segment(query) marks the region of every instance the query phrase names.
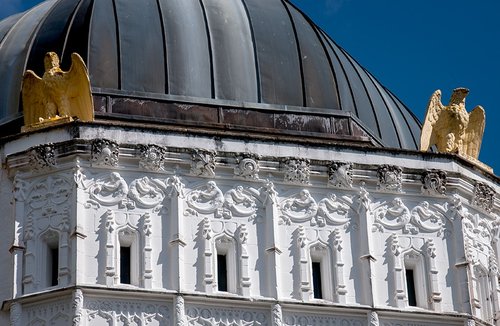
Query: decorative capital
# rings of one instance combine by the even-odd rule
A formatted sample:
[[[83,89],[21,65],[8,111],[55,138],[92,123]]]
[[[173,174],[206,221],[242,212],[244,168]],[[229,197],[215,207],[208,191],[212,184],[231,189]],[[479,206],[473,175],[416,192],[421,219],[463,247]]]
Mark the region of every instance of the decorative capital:
[[[428,170],[423,173],[421,178],[422,184],[422,193],[430,195],[445,195],[447,182],[447,176],[446,172],[439,170]]]
[[[155,145],[137,145],[140,152],[140,157],[139,166],[143,169],[156,172],[164,170],[164,165],[166,158],[167,154],[167,150],[163,147]]]
[[[352,188],[353,183],[352,176],[352,163],[334,162],[329,165],[328,170],[328,184],[329,186],[345,188]]]
[[[31,148],[29,151],[29,163],[31,167],[35,170],[40,170],[48,168],[56,167],[55,152],[55,146],[50,143],[48,144],[41,145]]]
[[[402,192],[402,168],[397,166],[387,165],[383,165],[378,168],[377,172],[378,180],[378,186],[379,190],[385,190],[397,192]]]
[[[492,211],[494,203],[494,197],[496,193],[493,188],[486,184],[478,181],[475,185],[473,198],[472,200],[472,204],[483,209],[488,212]]]
[[[310,161],[307,159],[300,159],[290,158],[283,161],[285,173],[284,180],[285,182],[303,184],[309,184],[310,172]]]
[[[257,160],[253,156],[249,155],[245,155],[243,156],[239,156],[236,160],[237,165],[234,169],[234,174],[239,177],[250,180],[255,180],[259,179],[258,173],[260,168]]]
[[[109,166],[113,167],[118,165],[119,159],[119,145],[115,142],[110,140],[102,139],[95,139],[92,143],[92,151],[91,156],[92,164],[98,166]]]
[[[216,152],[200,150],[195,149],[192,154],[191,173],[196,176],[208,177],[211,178],[215,176],[215,170],[216,166],[215,162],[215,158]]]

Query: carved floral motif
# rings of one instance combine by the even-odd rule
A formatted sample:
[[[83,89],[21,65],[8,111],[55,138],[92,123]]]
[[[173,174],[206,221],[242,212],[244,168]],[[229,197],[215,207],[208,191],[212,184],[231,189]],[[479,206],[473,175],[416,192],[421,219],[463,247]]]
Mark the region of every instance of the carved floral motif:
[[[384,190],[400,192],[402,191],[402,168],[397,166],[387,165],[383,165],[378,168],[377,172],[378,180],[378,187],[380,190]]]
[[[329,166],[328,171],[328,183],[330,186],[348,188],[352,188],[353,181],[352,178],[352,164],[348,163],[334,162]]]
[[[138,148],[140,152],[140,157],[139,166],[144,169],[157,172],[158,171],[164,171],[164,165],[167,155],[167,150],[163,147],[155,145],[139,145]]]
[[[252,310],[229,308],[194,306],[188,306],[186,313],[188,320],[188,325],[196,326],[217,325],[246,326],[260,326],[269,325],[269,318],[267,313],[254,310]]]
[[[108,166],[117,166],[119,159],[119,145],[115,142],[110,140],[102,139],[97,139],[92,142],[92,148],[91,159],[93,165]]]
[[[108,321],[108,322],[119,321],[125,325],[151,325],[155,320],[161,324],[170,325],[170,313],[167,306],[158,304],[138,301],[126,301],[122,300],[118,301],[112,301],[92,299],[87,299],[84,303],[84,307],[87,312],[87,317],[90,322],[98,316]]]
[[[472,204],[481,208],[487,211],[487,212],[491,212],[493,208],[495,192],[493,188],[486,184],[479,182],[478,181],[475,185],[473,199]]]
[[[447,176],[446,172],[438,170],[428,170],[423,173],[421,178],[422,184],[422,191],[424,194],[435,195],[444,195],[446,191],[447,180]]]
[[[237,165],[234,169],[234,171],[235,175],[243,178],[251,180],[255,180],[259,178],[258,174],[259,172],[259,165],[258,163],[254,158],[250,157],[238,157],[236,161]]]
[[[284,161],[284,168],[285,172],[284,181],[286,182],[304,184],[309,184],[310,170],[310,164],[309,160],[305,159],[288,159]]]
[[[196,176],[211,177],[215,177],[215,153],[213,152],[198,150],[194,150],[192,155],[191,174]]]
[[[55,146],[50,143],[48,144],[41,145],[31,148],[29,151],[29,164],[32,169],[36,170],[40,170],[53,167],[56,165],[55,154]]]

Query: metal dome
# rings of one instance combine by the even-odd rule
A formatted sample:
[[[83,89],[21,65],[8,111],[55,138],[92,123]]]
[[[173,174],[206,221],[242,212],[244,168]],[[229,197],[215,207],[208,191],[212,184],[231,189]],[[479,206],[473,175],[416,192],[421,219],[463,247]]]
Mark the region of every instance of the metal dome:
[[[78,52],[87,63],[94,94],[136,95],[150,99],[168,99],[170,95],[176,98],[219,105],[236,102],[241,107],[257,104],[263,107],[280,106],[286,110],[290,106],[310,110],[319,109],[350,112],[360,123],[382,146],[417,150],[420,125],[417,118],[393,95],[299,10],[287,1],[275,0],[250,0],[234,1],[212,0],[49,0],[26,12],[4,19],[0,25],[0,123],[4,124],[20,116],[20,92],[23,73],[27,68],[43,75],[43,55],[50,50],[60,54],[63,68],[68,67],[71,53]],[[98,100],[95,106],[96,112],[110,112]]]

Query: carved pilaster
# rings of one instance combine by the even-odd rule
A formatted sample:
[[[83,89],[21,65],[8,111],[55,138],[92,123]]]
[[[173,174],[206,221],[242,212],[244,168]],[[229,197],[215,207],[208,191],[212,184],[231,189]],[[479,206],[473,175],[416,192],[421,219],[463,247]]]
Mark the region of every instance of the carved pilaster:
[[[60,227],[59,240],[59,268],[58,275],[59,279],[58,283],[60,286],[64,286],[69,285],[70,281],[70,268],[69,261],[70,255],[69,240],[70,224],[69,217],[69,212],[65,209],[65,216],[62,220]]]
[[[187,320],[185,310],[185,306],[184,299],[181,295],[177,295],[175,298],[175,317],[174,315],[175,320],[174,322],[176,326],[187,326]]]
[[[25,273],[23,279],[24,293],[28,293],[32,292],[36,289],[35,270],[36,266],[35,255],[36,248],[34,234],[34,229],[33,220],[32,216],[28,216],[24,228],[24,234],[25,252],[24,256],[25,268]]]
[[[10,307],[10,325],[13,326],[22,326],[22,304],[18,302],[13,302]]]
[[[378,326],[380,325],[379,321],[379,317],[377,312],[373,311],[371,311],[368,315],[368,325],[371,326]]]
[[[369,305],[373,305],[373,297],[372,286],[370,276],[372,273],[372,263],[374,260],[372,252],[372,230],[374,219],[370,197],[368,191],[361,185],[359,191],[357,201],[358,205],[357,210],[358,215],[357,216],[360,226],[358,234],[359,234],[358,242],[360,247],[360,269],[357,275],[362,285],[363,290],[361,299],[363,304]]]
[[[151,253],[152,254],[151,238],[152,232],[152,226],[151,217],[149,213],[145,213],[142,218],[142,235],[144,240],[143,257],[143,273],[142,280],[144,288],[151,289],[152,287],[153,270]]]
[[[76,289],[73,293],[72,306],[73,312],[72,325],[75,326],[82,325],[83,323],[83,301],[84,299],[82,291],[80,289]]]
[[[297,230],[297,248],[299,253],[300,283],[300,293],[302,301],[309,301],[311,294],[310,268],[309,263],[309,255],[307,247],[308,243],[304,228],[301,224]]]
[[[278,303],[277,303],[272,306],[272,312],[271,310],[272,318],[272,326],[283,326],[283,317],[281,305]]]
[[[186,243],[184,239],[184,212],[185,186],[178,176],[173,176],[168,178],[166,183],[167,187],[167,195],[170,200],[170,205],[169,209],[170,213],[170,219],[169,217],[170,225],[169,229],[170,231],[169,242],[173,261],[178,261],[180,264],[171,264],[171,271],[172,275],[178,275],[173,281],[172,288],[182,292],[184,283],[185,275],[183,263],[184,261]]]
[[[281,288],[281,269],[280,258],[279,256],[282,252],[280,248],[280,232],[278,223],[279,219],[278,193],[275,188],[274,184],[270,181],[266,181],[265,185],[260,190],[260,194],[265,210],[265,217],[264,221],[261,225],[264,229],[266,248],[266,263],[269,274],[267,278],[268,282],[269,296],[279,300],[281,296],[280,294]]]
[[[209,218],[205,218],[202,222],[202,233],[203,245],[204,277],[205,293],[213,293],[215,281],[214,276],[213,255],[214,255],[212,243],[213,233],[211,227]]]
[[[105,222],[106,246],[106,282],[107,286],[114,286],[116,279],[116,271],[115,242],[116,234],[115,216],[112,210],[107,210],[105,217]]]
[[[25,246],[23,239],[23,224],[25,209],[26,189],[26,182],[22,180],[20,176],[16,174],[13,184],[14,204],[14,224],[15,229],[14,240],[10,250],[13,256],[13,264],[14,268],[13,279],[13,299],[22,294],[22,281],[24,265],[23,264],[23,258]]]
[[[436,250],[435,245],[433,239],[428,239],[425,246],[428,264],[429,269],[428,280],[429,281],[430,299],[431,309],[437,312],[441,311],[441,303],[442,299],[441,292],[439,287],[438,270],[436,266]]]
[[[404,272],[404,259],[401,254],[401,249],[399,241],[397,234],[392,234],[390,240],[390,244],[391,248],[393,268],[394,292],[394,306],[400,308],[406,307],[406,288]]]
[[[334,302],[346,304],[346,300],[347,288],[345,283],[344,274],[344,262],[342,258],[342,249],[343,251],[342,242],[342,237],[339,229],[335,229],[330,235],[331,243],[333,249],[334,261],[334,272],[333,274],[334,278],[333,282],[334,288]]]
[[[242,223],[238,230],[238,240],[240,247],[240,251],[241,255],[240,260],[240,274],[241,280],[240,278],[241,295],[246,297],[250,296],[250,291],[251,281],[249,273],[249,256],[247,248],[248,232],[246,225]]]

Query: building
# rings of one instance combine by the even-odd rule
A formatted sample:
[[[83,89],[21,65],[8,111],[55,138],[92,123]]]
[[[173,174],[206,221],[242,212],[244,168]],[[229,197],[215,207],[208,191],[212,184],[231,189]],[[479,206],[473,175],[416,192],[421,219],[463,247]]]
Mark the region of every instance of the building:
[[[299,10],[287,1],[168,0],[148,1],[104,0],[48,0],[27,12],[0,21],[0,92],[2,173],[0,200],[5,222],[0,239],[0,292],[2,325],[252,325],[499,325],[498,246],[499,180],[494,174],[456,155],[418,152],[421,124],[405,106]],[[21,89],[26,68],[42,76],[44,55],[51,50],[59,54],[63,70],[70,70],[71,52],[79,53],[87,65],[92,87],[95,121],[61,121],[23,132]]]

